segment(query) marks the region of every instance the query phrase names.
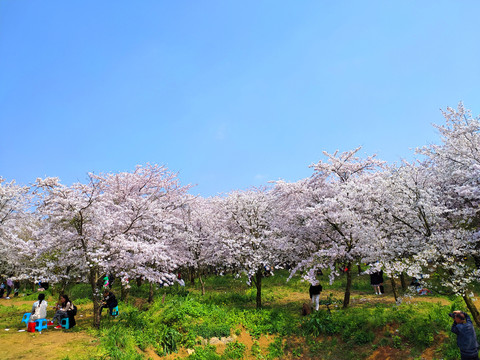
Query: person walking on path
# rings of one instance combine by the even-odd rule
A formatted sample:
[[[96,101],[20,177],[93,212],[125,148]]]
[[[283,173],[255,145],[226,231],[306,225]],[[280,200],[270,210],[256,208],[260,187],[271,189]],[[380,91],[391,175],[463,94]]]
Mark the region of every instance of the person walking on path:
[[[457,335],[457,346],[459,347],[461,355],[461,360],[478,360],[478,345],[474,328],[471,320],[468,314],[461,311],[455,311],[448,315],[454,319],[453,325],[452,323],[451,331]]]
[[[315,308],[315,312],[319,310],[319,302],[320,294],[322,290],[322,286],[317,282],[316,285],[311,284],[309,290],[309,292],[311,300],[311,306]]]
[[[370,280],[372,286],[373,286],[376,295],[380,295],[382,294],[381,287],[383,284],[383,271],[381,270],[379,271],[377,271],[370,274]]]

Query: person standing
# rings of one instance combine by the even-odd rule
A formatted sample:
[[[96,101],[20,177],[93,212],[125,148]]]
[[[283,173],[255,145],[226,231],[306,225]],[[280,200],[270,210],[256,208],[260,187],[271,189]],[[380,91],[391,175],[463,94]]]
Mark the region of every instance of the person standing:
[[[8,278],[6,282],[7,288],[7,290],[6,299],[10,299],[10,297],[9,297],[11,292],[12,292],[14,284],[12,279],[10,278]]]
[[[317,280],[314,284],[311,284],[309,289],[309,293],[311,300],[311,304],[312,308],[315,308],[315,312],[319,310],[319,302],[320,294],[322,290],[322,287]]]
[[[17,279],[15,282],[14,280],[14,297],[18,297],[20,287],[20,283]]]
[[[381,291],[381,288],[383,284],[383,271],[381,270],[379,271],[377,271],[370,274],[370,280],[372,286],[373,286],[376,295],[380,295],[384,292]]]
[[[457,335],[457,346],[459,347],[461,355],[461,360],[478,360],[478,345],[474,328],[471,320],[468,314],[458,310],[448,315],[454,319],[453,325],[452,323],[451,331]]]

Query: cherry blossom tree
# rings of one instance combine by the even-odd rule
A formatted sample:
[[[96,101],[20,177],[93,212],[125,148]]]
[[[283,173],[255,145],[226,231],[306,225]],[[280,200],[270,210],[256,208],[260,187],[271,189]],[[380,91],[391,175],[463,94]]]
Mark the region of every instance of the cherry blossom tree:
[[[197,277],[201,283],[202,295],[205,295],[205,284],[203,279],[203,275],[211,267],[216,267],[220,265],[216,251],[218,247],[215,238],[215,225],[214,223],[216,208],[214,199],[190,196],[182,208],[182,216],[184,231],[184,235],[183,239],[185,243],[186,261],[183,265],[190,269],[192,278]]]
[[[302,192],[310,198],[303,200],[304,206],[298,213],[297,218],[302,219],[300,228],[311,229],[311,234],[297,238],[299,244],[311,244],[313,238],[317,249],[298,264],[293,273],[299,270],[330,268],[331,281],[340,274],[339,267],[344,271],[347,278],[343,307],[347,307],[349,303],[352,279],[351,273],[353,264],[361,261],[365,254],[366,245],[370,240],[371,235],[375,230],[371,223],[365,221],[364,214],[369,200],[366,185],[377,176],[377,171],[384,164],[373,156],[363,159],[356,156],[360,148],[357,149],[339,154],[338,152],[332,154],[324,153],[328,160],[312,165],[314,172],[308,182],[304,182],[306,189]]]
[[[478,326],[480,326],[480,315],[473,302],[470,295],[473,282],[477,281],[480,275],[480,234],[479,230],[480,218],[480,119],[472,117],[471,113],[460,103],[457,109],[448,108],[443,114],[446,121],[445,125],[436,126],[440,133],[442,142],[438,145],[434,144],[418,149],[418,153],[425,157],[425,164],[429,169],[431,178],[435,180],[434,190],[437,194],[434,205],[444,208],[438,217],[442,225],[440,229],[432,231],[433,241],[428,242],[426,247],[417,255],[417,262],[424,265],[429,264],[434,264],[436,273],[441,276],[441,284],[452,292],[463,297]]]
[[[154,283],[170,283],[175,279],[174,274],[175,269],[188,259],[185,255],[185,250],[181,245],[185,234],[182,221],[182,209],[187,201],[186,197],[189,186],[181,186],[176,174],[169,172],[166,167],[155,166],[139,167],[132,173],[123,173],[94,176],[98,182],[102,192],[105,215],[109,222],[110,233],[106,236],[111,240],[104,256],[102,266],[108,272],[124,278],[132,279],[137,278]]]
[[[40,254],[48,254],[56,259],[55,266],[66,269],[73,269],[72,274],[62,274],[69,277],[74,273],[87,279],[91,287],[94,298],[94,326],[100,326],[99,308],[101,297],[100,291],[102,274],[113,272],[119,277],[142,276],[151,282],[170,283],[175,276],[171,273],[179,264],[181,255],[167,242],[172,242],[179,234],[179,217],[174,214],[182,204],[182,197],[188,189],[179,185],[176,174],[170,173],[164,166],[150,165],[144,167],[138,166],[134,172],[102,175],[89,174],[89,180],[87,184],[76,183],[69,187],[59,183],[58,178],[37,179],[37,186],[42,192],[41,202],[37,209],[44,219],[44,225],[37,236],[45,241]]]
[[[21,257],[19,251],[23,251],[24,248],[22,238],[28,232],[30,215],[28,209],[31,199],[29,186],[22,186],[18,185],[13,181],[8,182],[4,179],[0,177],[0,257],[2,260],[0,267],[0,272],[6,274],[11,274],[20,277],[22,270],[22,266]]]
[[[399,298],[396,289],[395,276],[402,276],[412,265],[412,257],[422,250],[425,244],[431,240],[432,230],[441,228],[441,219],[438,215],[442,213],[443,208],[437,205],[436,197],[438,194],[434,191],[432,178],[427,168],[421,164],[410,164],[405,162],[399,167],[391,166],[379,176],[375,180],[367,190],[370,198],[370,208],[365,211],[365,217],[372,225],[371,242],[366,244],[369,249],[364,258],[364,262],[379,262],[383,270],[390,278],[395,299]]]
[[[266,266],[270,268],[276,264],[278,251],[276,238],[271,226],[275,213],[270,192],[265,189],[253,189],[245,191],[235,191],[222,198],[215,198],[217,208],[216,217],[216,236],[220,245],[215,251],[219,261],[223,263],[225,267],[237,272],[243,272],[252,280],[257,289],[256,300],[257,309],[262,306],[261,298],[262,280]]]

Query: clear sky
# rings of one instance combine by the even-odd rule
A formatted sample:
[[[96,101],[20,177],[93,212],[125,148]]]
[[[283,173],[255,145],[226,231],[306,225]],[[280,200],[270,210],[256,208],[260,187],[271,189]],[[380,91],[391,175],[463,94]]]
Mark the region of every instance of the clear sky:
[[[437,131],[430,124],[444,122],[439,108],[454,107],[461,101],[477,116],[480,112],[480,1],[476,0],[287,1],[269,0],[238,1],[86,0],[0,0],[0,176],[26,185],[38,177],[57,176],[66,184],[85,180],[87,172],[107,172],[130,171],[138,164],[159,163],[178,173],[182,183],[198,184],[191,192],[206,196],[265,184],[270,180],[296,181],[312,174],[308,165],[323,158],[322,151],[346,151],[361,145],[363,156],[377,153],[379,158],[392,162],[411,157],[415,147],[438,141]]]

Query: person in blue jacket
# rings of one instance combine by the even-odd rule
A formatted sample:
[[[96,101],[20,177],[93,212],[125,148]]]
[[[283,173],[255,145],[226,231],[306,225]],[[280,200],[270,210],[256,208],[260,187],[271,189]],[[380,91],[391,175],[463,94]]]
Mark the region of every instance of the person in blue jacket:
[[[457,345],[460,350],[462,360],[478,360],[478,345],[475,331],[471,320],[468,314],[461,311],[455,311],[449,314],[454,320],[451,331],[457,335]]]

